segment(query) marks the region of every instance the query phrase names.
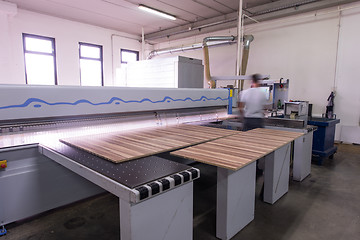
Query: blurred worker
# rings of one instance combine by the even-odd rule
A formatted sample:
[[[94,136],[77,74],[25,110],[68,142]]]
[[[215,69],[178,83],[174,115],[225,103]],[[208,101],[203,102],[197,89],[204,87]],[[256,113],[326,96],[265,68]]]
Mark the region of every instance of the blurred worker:
[[[258,88],[260,85],[259,81],[263,79],[260,74],[252,74],[252,81],[251,88],[245,90],[240,92],[238,105],[240,113],[240,117],[243,121],[242,120],[243,126],[243,131],[246,131],[257,128],[264,128],[264,111],[267,101],[266,96],[264,92]],[[259,176],[263,175],[263,171],[265,166],[264,158],[260,158],[262,159],[257,160],[256,167],[256,175]],[[264,191],[264,185],[261,190],[260,197],[262,200]]]
[[[258,88],[260,85],[259,80],[263,79],[260,74],[253,74],[252,77],[252,81],[251,88],[247,89],[243,91],[239,94],[239,101],[238,105],[240,113],[240,116],[243,120],[243,131],[251,130],[251,129],[264,127],[264,109],[267,101],[265,93]]]

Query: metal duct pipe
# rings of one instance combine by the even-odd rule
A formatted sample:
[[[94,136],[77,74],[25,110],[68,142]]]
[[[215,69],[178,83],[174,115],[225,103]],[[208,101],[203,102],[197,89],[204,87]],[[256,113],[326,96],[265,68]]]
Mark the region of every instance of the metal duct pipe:
[[[215,80],[212,80],[210,72],[209,57],[209,52],[208,48],[209,46],[226,44],[234,41],[238,38],[234,36],[213,36],[204,38],[202,43],[199,43],[191,45],[165,49],[151,51],[146,59],[150,59],[156,56],[164,54],[180,52],[190,50],[198,49],[203,48],[204,58],[205,77],[210,87],[211,88],[215,88],[216,84]],[[243,62],[241,70],[243,73],[243,68],[246,72],[247,61],[250,44],[254,38],[252,35],[245,35],[242,40],[244,43],[244,50],[247,50],[247,53],[244,52],[243,59],[247,59]],[[210,44],[210,42],[221,42],[217,44]],[[243,75],[245,74],[240,74]],[[244,63],[245,62],[245,66]]]
[[[254,39],[253,35],[245,35],[243,39],[243,53],[241,65],[241,70],[240,75],[245,75],[246,73],[247,66],[249,54],[250,44]],[[243,90],[244,80],[241,80],[241,83],[240,90]]]
[[[205,77],[210,88],[216,88],[216,84],[215,80],[212,80],[211,78],[209,60],[209,52],[207,43],[211,41],[233,41],[237,38],[233,36],[214,36],[212,37],[207,37],[203,39],[203,47],[204,59]]]
[[[154,50],[150,52],[147,58],[148,59],[152,59],[153,57],[165,54],[170,54],[178,52],[182,52],[190,50],[200,49],[203,48],[203,43],[201,42],[202,43],[197,43],[190,45],[178,47],[168,48],[158,50]],[[227,41],[223,41],[218,43],[208,44],[209,47],[232,43],[233,42],[229,40]]]
[[[156,56],[162,55],[164,54],[180,52],[184,51],[197,49],[202,48],[202,44],[200,43],[191,45],[187,46],[184,46],[172,48],[163,49],[159,50],[154,50],[150,52],[147,58],[148,59],[150,59]]]

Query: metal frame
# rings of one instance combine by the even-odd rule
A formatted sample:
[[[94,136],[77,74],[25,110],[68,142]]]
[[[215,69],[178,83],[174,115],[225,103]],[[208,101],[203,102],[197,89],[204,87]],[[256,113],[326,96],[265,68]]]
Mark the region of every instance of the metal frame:
[[[193,199],[193,184],[192,179],[188,182],[177,187],[174,187],[174,181],[170,183],[172,187],[170,191],[167,191],[157,195],[153,195],[143,201],[140,201],[138,191],[127,187],[72,160],[44,146],[39,146],[39,151],[44,155],[52,159],[56,162],[85,178],[106,190],[119,197],[120,221],[120,240],[127,240],[157,239],[176,240],[183,240],[181,239],[192,240]],[[183,177],[181,182],[184,183]]]
[[[8,162],[7,168],[0,170],[0,183],[1,187],[0,202],[0,226],[6,224],[36,215],[37,214],[99,194],[104,192],[104,190],[69,170],[60,166],[55,162],[45,156],[41,155],[38,150],[38,144],[30,144],[26,145],[21,145],[14,147],[0,148],[0,159],[6,159]]]
[[[308,126],[307,128],[300,128],[284,127],[270,126],[266,126],[266,128],[297,132],[302,132],[305,134],[292,142],[294,143],[292,151],[293,155],[293,164],[292,168],[293,172],[293,181],[301,181],[305,179],[311,172],[312,151],[313,133],[316,128]],[[292,120],[287,121],[291,124],[295,122],[300,120]]]
[[[79,175],[94,183],[109,192],[113,194],[126,201],[132,202],[136,202],[137,197],[136,196],[136,192],[129,188],[96,172],[96,171],[90,169],[56,152],[49,148],[43,146],[39,146],[39,152],[45,156],[53,160],[59,164],[69,169]]]
[[[120,230],[121,240],[142,240],[147,239],[156,240],[160,239],[169,240],[192,240],[193,220],[193,181],[160,195],[137,204],[132,204],[120,198],[119,200],[120,216]]]

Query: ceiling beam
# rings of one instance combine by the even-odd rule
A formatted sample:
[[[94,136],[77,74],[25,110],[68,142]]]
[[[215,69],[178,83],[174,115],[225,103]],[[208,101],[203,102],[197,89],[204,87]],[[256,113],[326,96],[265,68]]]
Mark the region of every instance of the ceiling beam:
[[[223,15],[216,17],[203,20],[197,21],[193,23],[187,24],[172,28],[159,31],[152,33],[146,34],[145,36],[145,40],[153,40],[161,38],[168,38],[173,36],[174,35],[190,32],[194,32],[194,35],[206,28],[213,26],[218,25],[237,20],[237,12],[233,12],[233,13]]]
[[[237,11],[224,15],[199,21],[189,24],[182,25],[177,27],[163,30],[147,34],[145,34],[145,41],[152,43],[160,42],[179,39],[212,32],[232,28],[237,27]],[[260,22],[289,16],[308,12],[355,2],[360,0],[322,0],[320,1],[312,2],[297,6],[271,11],[270,12],[257,15],[251,15],[249,16]],[[246,9],[249,12],[255,13],[260,11],[264,11],[264,9],[274,9],[274,6],[279,6],[273,4],[275,3],[265,4],[260,8],[259,6]],[[245,18],[244,25],[254,23],[252,19]],[[285,4],[293,3],[296,1],[282,0],[278,2]],[[304,3],[305,1],[300,1]]]
[[[274,2],[273,2],[256,6],[254,7],[249,8],[245,8],[243,9],[247,11],[253,15],[258,15],[269,12],[270,11],[282,10],[282,9],[294,7],[297,5],[302,5],[307,4],[313,2],[320,1],[322,0],[279,0]]]

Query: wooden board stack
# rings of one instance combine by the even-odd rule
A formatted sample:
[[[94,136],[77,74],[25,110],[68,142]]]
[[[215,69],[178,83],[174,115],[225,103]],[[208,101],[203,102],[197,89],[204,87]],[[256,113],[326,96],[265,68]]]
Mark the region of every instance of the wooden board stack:
[[[182,157],[212,165],[228,169],[235,171],[268,154],[303,135],[303,133],[266,129],[255,129],[247,132],[241,132],[237,134],[201,144],[176,151],[170,153],[176,156]]]
[[[111,161],[117,163],[148,156],[181,148],[231,135],[239,133],[237,131],[222,129],[201,126],[191,125],[179,125],[181,126],[166,127],[162,127],[147,129],[142,129],[124,133],[119,132],[93,135],[60,139],[61,142],[76,147]]]

